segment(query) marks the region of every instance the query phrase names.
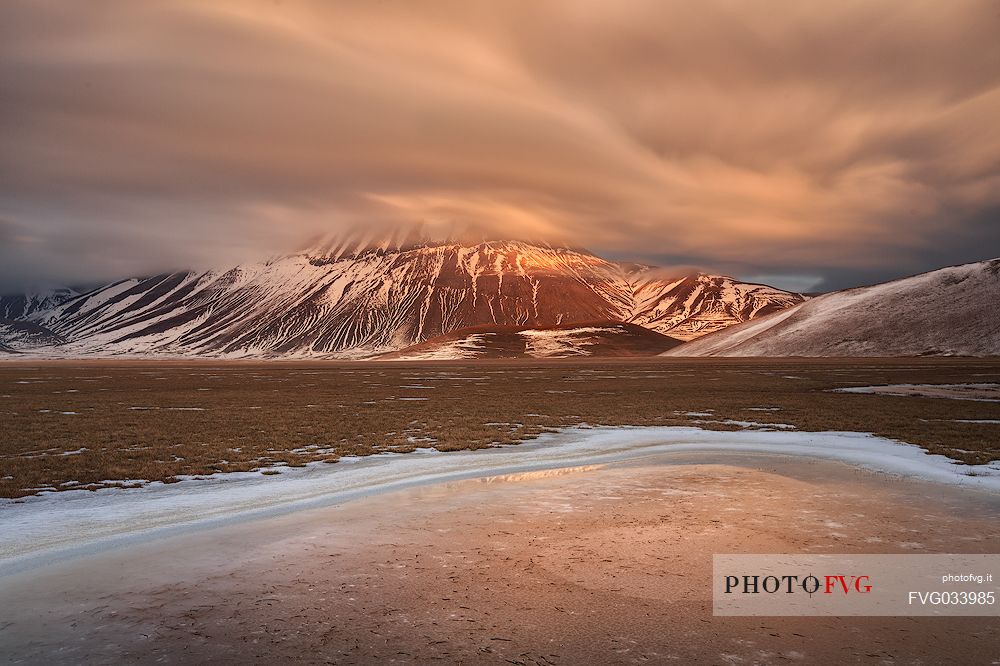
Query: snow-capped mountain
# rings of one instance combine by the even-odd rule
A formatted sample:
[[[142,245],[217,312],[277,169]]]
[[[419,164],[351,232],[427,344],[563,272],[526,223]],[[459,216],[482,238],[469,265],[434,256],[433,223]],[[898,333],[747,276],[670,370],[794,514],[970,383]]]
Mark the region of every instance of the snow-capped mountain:
[[[362,357],[401,349],[462,328],[480,325],[547,327],[580,322],[607,321],[630,322],[684,340],[799,303],[802,296],[761,285],[746,284],[727,277],[700,275],[662,277],[655,269],[613,263],[583,250],[519,241],[433,242],[403,234],[381,238],[343,237],[320,242],[305,250],[269,261],[204,273],[184,272],[118,281],[31,313],[22,319],[47,328],[68,341],[58,349],[63,353],[190,354],[236,357],[292,355]]]
[[[51,309],[80,294],[71,288],[57,288],[12,295],[0,296],[0,353],[14,353],[18,351],[49,347],[63,343],[65,340],[48,329],[29,320],[29,318]]]
[[[821,295],[778,313],[707,336],[666,352],[670,356],[883,356],[958,355],[980,356],[1000,354],[1000,259],[950,267],[870,287],[863,287]]]
[[[433,338],[425,342],[379,357],[385,360],[435,360],[501,358],[539,358],[653,356],[681,344],[678,340],[635,324],[615,322],[594,322],[542,328],[488,325],[466,328]]]
[[[52,289],[2,296],[0,296],[0,320],[17,320],[24,319],[36,313],[51,309],[78,295],[78,291],[68,288],[56,288]]]

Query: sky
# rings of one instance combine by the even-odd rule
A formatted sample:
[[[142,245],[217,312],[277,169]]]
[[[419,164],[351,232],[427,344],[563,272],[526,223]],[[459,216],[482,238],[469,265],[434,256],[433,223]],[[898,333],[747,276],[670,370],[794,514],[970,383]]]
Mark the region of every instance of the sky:
[[[311,235],[376,224],[475,225],[498,237],[563,240],[611,258],[671,266],[694,266],[799,290],[827,290],[865,284],[1000,254],[1000,0],[876,0],[825,2],[619,0],[371,1],[244,0],[94,1],[7,0],[0,7],[0,289],[9,291],[42,284],[83,284],[170,269],[222,267],[289,251]]]

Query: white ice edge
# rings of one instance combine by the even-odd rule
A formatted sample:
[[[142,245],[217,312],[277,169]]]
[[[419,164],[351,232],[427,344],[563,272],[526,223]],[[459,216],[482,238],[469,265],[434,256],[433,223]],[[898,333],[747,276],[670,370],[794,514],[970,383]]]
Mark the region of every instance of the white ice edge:
[[[282,468],[281,475],[265,476],[258,473],[230,473],[170,484],[157,483],[131,490],[68,491],[26,498],[22,501],[0,500],[0,576],[56,560],[185,531],[275,515],[301,509],[329,505],[372,494],[425,484],[496,475],[630,460],[673,453],[764,453],[800,456],[844,462],[875,471],[1000,493],[1000,462],[968,467],[915,446],[855,432],[713,431],[687,427],[620,427],[616,428],[569,428],[517,446],[434,455],[408,454],[372,456],[332,465],[318,464],[300,468]]]

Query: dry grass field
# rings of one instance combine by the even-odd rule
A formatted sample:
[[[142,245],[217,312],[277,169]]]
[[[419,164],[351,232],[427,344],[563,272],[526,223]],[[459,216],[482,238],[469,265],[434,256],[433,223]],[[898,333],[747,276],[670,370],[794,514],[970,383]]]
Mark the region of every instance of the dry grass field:
[[[173,481],[177,476],[256,470],[265,475],[316,461],[335,463],[340,456],[412,451],[416,446],[452,450],[522,442],[550,429],[576,425],[683,425],[725,430],[746,427],[745,422],[786,424],[802,431],[839,430],[868,432],[916,444],[968,464],[1000,459],[1000,424],[961,421],[1000,421],[1000,403],[935,398],[835,393],[829,389],[865,385],[915,383],[1000,383],[1000,359],[784,360],[766,359],[645,359],[627,360],[503,361],[402,363],[155,361],[11,361],[0,364],[0,496],[14,498],[46,491],[140,485],[148,481]]]

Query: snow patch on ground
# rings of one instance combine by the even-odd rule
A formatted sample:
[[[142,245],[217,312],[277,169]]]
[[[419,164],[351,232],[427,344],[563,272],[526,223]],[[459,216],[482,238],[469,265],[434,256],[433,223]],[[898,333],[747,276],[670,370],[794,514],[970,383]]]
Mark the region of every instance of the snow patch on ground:
[[[484,348],[487,335],[492,337],[493,333],[484,333],[482,334],[472,334],[460,339],[443,343],[439,346],[431,349],[413,351],[398,357],[399,360],[449,360],[469,358],[476,358],[479,352]]]
[[[749,421],[729,419],[721,420],[701,421],[701,423],[717,423],[727,425],[732,425],[744,428],[763,428],[787,430],[795,429],[795,425],[779,423],[766,423],[753,421]]]
[[[1000,402],[1000,384],[990,383],[966,383],[964,384],[904,384],[852,387],[833,389],[832,392],[864,394],[875,394],[899,396],[914,396],[990,402]]]

